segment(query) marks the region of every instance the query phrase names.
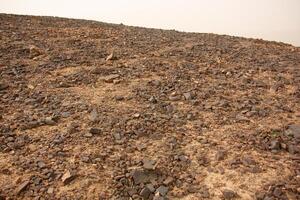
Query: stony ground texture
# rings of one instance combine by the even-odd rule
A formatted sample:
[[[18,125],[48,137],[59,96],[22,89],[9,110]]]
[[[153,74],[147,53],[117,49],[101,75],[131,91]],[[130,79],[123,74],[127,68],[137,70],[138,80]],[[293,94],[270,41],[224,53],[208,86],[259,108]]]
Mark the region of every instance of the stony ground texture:
[[[281,43],[210,34],[188,33],[114,25],[97,22],[46,17],[17,16],[0,14],[0,199],[101,199],[129,200],[134,199],[176,200],[219,199],[256,199],[261,200],[290,199],[295,200],[300,198],[300,48]]]

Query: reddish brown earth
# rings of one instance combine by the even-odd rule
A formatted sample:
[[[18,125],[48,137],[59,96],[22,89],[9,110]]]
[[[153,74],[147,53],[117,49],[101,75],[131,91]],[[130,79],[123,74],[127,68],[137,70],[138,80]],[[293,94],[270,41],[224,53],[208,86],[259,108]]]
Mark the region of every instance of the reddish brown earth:
[[[0,199],[125,199],[181,199],[185,200],[208,199],[259,199],[264,200],[287,199],[300,199],[300,148],[300,49],[287,44],[211,34],[189,33],[115,25],[91,21],[44,17],[20,16],[0,14]]]

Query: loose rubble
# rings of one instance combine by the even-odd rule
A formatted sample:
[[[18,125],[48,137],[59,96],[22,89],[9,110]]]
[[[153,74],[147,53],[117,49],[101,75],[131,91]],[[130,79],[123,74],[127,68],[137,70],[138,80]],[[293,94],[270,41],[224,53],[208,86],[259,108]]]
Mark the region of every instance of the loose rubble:
[[[300,199],[300,158],[300,48],[287,44],[222,35],[183,32],[125,26],[92,21],[47,17],[23,16],[0,14],[1,33],[0,50],[0,199],[93,199],[112,200],[143,199],[147,200],[208,199]]]

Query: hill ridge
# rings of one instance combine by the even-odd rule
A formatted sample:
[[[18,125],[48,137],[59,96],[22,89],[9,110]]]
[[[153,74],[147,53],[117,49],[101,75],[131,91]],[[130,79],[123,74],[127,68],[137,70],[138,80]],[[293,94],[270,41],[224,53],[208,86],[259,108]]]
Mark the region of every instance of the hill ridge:
[[[0,199],[186,199],[299,199],[300,107],[300,48],[281,43],[204,33],[190,33],[101,23],[85,20],[0,14],[0,191]]]

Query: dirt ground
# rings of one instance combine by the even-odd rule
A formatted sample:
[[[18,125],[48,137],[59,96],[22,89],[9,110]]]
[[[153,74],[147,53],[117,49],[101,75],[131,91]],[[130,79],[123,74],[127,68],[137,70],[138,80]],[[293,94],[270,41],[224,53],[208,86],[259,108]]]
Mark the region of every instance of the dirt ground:
[[[281,43],[221,35],[196,33],[190,33],[116,25],[92,21],[45,17],[23,16],[0,14],[0,200],[25,199],[41,200],[46,199],[106,199],[125,200],[133,199],[176,200],[221,199],[300,200],[300,48]]]

